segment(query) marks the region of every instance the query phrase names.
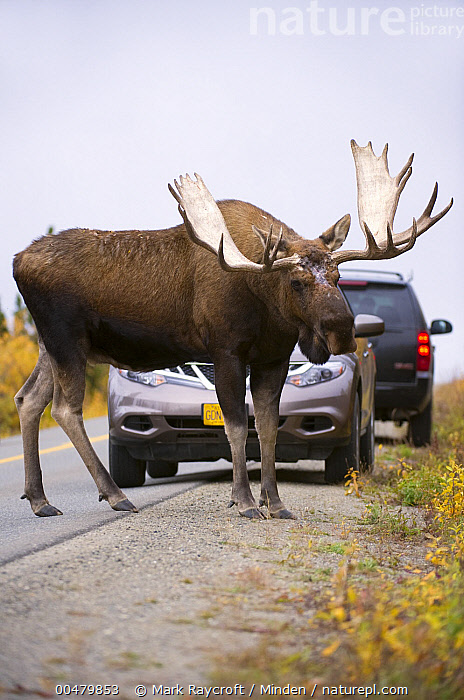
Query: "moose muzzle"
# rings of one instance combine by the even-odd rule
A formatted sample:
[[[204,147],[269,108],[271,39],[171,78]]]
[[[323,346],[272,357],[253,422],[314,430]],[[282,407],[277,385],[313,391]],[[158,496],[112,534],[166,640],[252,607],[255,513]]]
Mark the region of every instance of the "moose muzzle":
[[[321,322],[319,333],[322,335],[331,354],[337,355],[356,351],[357,346],[355,339],[354,317],[347,305],[345,300],[339,292],[340,297],[332,301],[330,312],[326,313]]]

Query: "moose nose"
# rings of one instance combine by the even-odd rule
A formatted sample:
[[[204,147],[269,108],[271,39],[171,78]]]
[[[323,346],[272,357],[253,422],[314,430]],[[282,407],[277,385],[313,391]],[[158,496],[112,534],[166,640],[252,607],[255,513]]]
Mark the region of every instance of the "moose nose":
[[[352,330],[349,334],[347,333],[342,335],[335,331],[328,331],[326,335],[328,348],[332,355],[338,355],[356,351],[357,345],[354,335],[354,326]]]
[[[324,319],[322,326],[322,330],[326,339],[328,348],[332,354],[337,355],[355,351],[357,347],[355,339],[354,318],[350,310],[343,304],[344,308],[339,309],[338,313],[334,313]]]

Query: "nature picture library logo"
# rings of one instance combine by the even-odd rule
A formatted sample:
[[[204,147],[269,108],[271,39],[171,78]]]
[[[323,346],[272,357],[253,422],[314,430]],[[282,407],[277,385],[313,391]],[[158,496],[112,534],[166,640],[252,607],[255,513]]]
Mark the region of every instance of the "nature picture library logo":
[[[305,8],[291,7],[279,9],[268,7],[251,7],[249,18],[250,22],[249,29],[251,35],[304,35],[321,36],[325,35],[340,36],[365,36],[379,31],[390,36],[447,37],[458,39],[464,36],[464,6],[446,6],[422,3],[408,8],[393,6],[383,8],[375,7],[332,7],[327,3],[322,3],[318,0],[311,0]]]

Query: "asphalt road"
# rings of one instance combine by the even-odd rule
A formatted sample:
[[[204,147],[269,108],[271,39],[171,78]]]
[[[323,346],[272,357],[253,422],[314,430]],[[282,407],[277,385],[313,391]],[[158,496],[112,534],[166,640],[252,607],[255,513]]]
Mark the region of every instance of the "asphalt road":
[[[106,502],[99,503],[97,489],[74,447],[60,427],[41,430],[40,435],[40,450],[45,492],[50,502],[63,512],[62,516],[43,518],[34,516],[27,500],[19,500],[23,492],[24,473],[21,435],[0,440],[0,564],[12,561],[129,515],[113,511]],[[209,481],[232,478],[231,464],[224,460],[211,463],[181,463],[176,477],[154,480],[147,475],[144,487],[123,489],[127,496],[140,510],[195,488]],[[278,480],[317,483],[323,483],[323,463],[310,460],[290,465],[277,464]],[[86,429],[96,451],[103,463],[108,466],[107,416],[86,421]],[[400,430],[389,424],[376,424],[376,433],[390,439],[401,438]],[[249,462],[250,478],[259,478],[259,466]]]
[[[34,516],[28,502],[20,499],[24,484],[24,474],[21,435],[3,439],[0,443],[0,563],[11,561],[93,529],[129,514],[114,512],[106,502],[99,503],[96,486],[64,432],[57,427],[43,430],[40,434],[40,447],[44,486],[49,501],[63,512],[62,516],[43,518]],[[126,494],[139,510],[157,503],[198,486],[206,481],[228,476],[231,472],[229,464],[225,461],[212,464],[198,463],[181,464],[177,477],[153,480],[148,476],[144,487],[123,489]],[[88,434],[101,460],[107,467],[108,461],[107,417],[88,420],[86,424]]]
[[[323,485],[322,463],[306,462],[278,467],[279,488],[284,501],[299,519],[250,521],[227,507],[230,490],[231,471],[229,463],[182,464],[179,476],[161,480],[147,479],[145,487],[125,490],[141,513],[116,513],[105,503],[98,503],[96,486],[60,428],[42,430],[40,442],[46,492],[51,502],[64,511],[61,517],[35,518],[27,501],[19,500],[23,489],[22,445],[20,435],[0,442],[0,538],[2,621],[0,628],[0,696],[5,697],[56,697],[56,688],[68,684],[110,684],[118,688],[119,698],[135,698],[135,687],[209,682],[225,670],[227,682],[238,676],[237,663],[248,647],[253,655],[268,638],[272,648],[279,630],[279,649],[295,653],[295,613],[304,580],[305,600],[315,609],[319,599],[326,600],[327,581],[316,572],[337,570],[340,558],[326,546],[328,542],[339,542],[341,531],[350,532],[351,523],[360,521],[364,507],[362,499],[346,498],[343,486]],[[103,462],[107,463],[107,422],[104,418],[87,421],[87,430]],[[309,633],[307,603],[301,609],[301,635]],[[308,534],[317,541],[309,556],[296,566],[300,552],[308,552]],[[314,626],[313,636],[302,644],[320,646],[320,629]],[[253,481],[259,474],[252,462],[249,467]],[[410,547],[405,559],[412,570],[418,563],[408,559]],[[256,480],[252,485],[255,495],[260,492]],[[308,577],[308,565],[316,574]]]

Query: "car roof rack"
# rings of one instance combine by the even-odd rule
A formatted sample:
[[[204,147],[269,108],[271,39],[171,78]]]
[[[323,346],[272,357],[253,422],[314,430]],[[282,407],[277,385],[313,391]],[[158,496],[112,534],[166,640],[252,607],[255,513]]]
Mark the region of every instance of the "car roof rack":
[[[378,276],[393,277],[400,281],[404,281],[404,277],[401,273],[381,270],[375,270],[369,269],[369,270],[358,268],[341,268],[339,270],[342,280],[345,272],[350,273],[356,273],[356,277],[358,274],[367,278],[372,275]]]

